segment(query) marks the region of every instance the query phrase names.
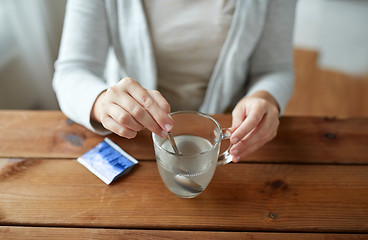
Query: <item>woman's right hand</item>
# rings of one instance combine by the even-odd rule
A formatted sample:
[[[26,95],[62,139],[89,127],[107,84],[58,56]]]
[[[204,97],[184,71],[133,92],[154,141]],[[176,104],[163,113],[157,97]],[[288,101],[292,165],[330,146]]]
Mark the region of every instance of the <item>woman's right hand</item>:
[[[158,135],[164,138],[171,129],[173,125],[173,121],[169,114],[170,112],[170,105],[157,90],[147,90],[140,85],[137,81],[129,77],[125,77],[116,84],[100,94],[96,100],[91,112],[91,119],[101,123],[107,129],[125,138],[134,138],[140,130],[146,128]]]

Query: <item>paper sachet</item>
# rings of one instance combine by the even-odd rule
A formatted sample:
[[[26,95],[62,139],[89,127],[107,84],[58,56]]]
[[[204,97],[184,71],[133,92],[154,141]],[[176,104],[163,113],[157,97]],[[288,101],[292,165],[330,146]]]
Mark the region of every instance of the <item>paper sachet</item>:
[[[107,184],[109,184],[116,179],[130,171],[134,165],[138,163],[138,161],[128,154],[117,145],[108,138],[106,138],[93,148],[77,159],[77,161],[87,168],[90,171]]]

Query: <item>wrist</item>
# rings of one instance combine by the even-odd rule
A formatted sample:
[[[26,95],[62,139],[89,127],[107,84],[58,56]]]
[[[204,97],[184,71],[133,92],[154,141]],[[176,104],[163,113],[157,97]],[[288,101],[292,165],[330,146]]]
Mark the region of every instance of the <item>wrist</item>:
[[[105,95],[106,91],[106,90],[102,92],[101,92],[96,99],[93,105],[90,115],[90,119],[97,122],[101,123],[100,114],[101,116],[102,105],[103,99]]]
[[[261,98],[267,101],[273,105],[278,109],[279,112],[280,110],[280,108],[278,103],[274,97],[269,93],[266,91],[258,91],[249,96],[254,97]]]

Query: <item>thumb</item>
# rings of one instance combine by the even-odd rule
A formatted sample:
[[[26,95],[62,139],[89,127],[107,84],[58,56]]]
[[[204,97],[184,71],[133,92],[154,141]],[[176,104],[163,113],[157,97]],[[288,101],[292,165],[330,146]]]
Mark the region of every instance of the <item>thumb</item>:
[[[242,123],[245,120],[246,116],[246,112],[245,105],[240,103],[234,108],[234,109],[232,113],[232,125],[230,128],[230,129],[233,133]]]

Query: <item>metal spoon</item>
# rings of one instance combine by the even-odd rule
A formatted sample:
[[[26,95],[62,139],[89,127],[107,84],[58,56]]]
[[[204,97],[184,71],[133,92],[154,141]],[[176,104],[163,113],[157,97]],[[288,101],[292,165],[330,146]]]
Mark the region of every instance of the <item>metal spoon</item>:
[[[191,179],[183,175],[177,174],[174,178],[177,183],[182,187],[188,191],[194,193],[199,193],[203,191],[204,190],[201,185],[200,185]]]
[[[177,174],[174,178],[177,183],[182,187],[188,191],[194,193],[199,193],[203,191],[203,188],[197,183],[191,179],[183,175],[179,174]],[[167,135],[171,145],[175,153],[175,154],[180,155],[180,152],[177,146],[175,141],[170,132]],[[182,168],[182,172],[190,174],[186,171],[185,171]]]
[[[175,154],[179,155],[180,153],[174,139],[171,134],[171,131],[170,133],[169,131],[167,136],[172,147],[175,153]]]

